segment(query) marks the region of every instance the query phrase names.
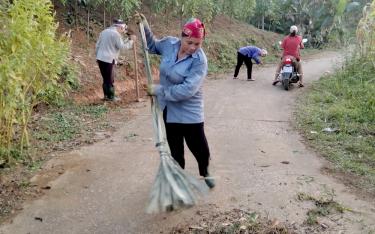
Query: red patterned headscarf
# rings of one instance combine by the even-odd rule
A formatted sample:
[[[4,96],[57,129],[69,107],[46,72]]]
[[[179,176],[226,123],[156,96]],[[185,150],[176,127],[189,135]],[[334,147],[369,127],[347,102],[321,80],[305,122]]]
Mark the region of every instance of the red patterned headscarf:
[[[205,37],[205,27],[203,23],[198,19],[194,18],[192,18],[188,20],[183,27],[183,33],[187,35],[189,37],[195,38],[202,39]]]

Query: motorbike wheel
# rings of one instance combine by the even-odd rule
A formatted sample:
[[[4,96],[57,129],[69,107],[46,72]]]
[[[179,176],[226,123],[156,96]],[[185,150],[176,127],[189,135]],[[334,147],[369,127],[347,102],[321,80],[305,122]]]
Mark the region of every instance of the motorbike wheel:
[[[282,84],[285,90],[289,90],[289,79],[283,79],[282,82]]]

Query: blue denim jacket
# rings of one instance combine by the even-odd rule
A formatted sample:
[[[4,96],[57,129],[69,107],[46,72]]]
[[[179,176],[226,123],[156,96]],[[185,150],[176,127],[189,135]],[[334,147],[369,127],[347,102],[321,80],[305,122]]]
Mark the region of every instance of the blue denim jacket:
[[[145,31],[148,49],[150,53],[161,55],[160,72],[160,83],[155,90],[162,111],[167,106],[167,123],[199,123],[204,122],[204,107],[202,89],[202,85],[207,73],[207,59],[204,51],[200,48],[195,53],[184,58],[178,61],[176,61],[181,42],[180,38],[172,37],[165,37],[160,40],[155,39],[150,29],[145,26]]]

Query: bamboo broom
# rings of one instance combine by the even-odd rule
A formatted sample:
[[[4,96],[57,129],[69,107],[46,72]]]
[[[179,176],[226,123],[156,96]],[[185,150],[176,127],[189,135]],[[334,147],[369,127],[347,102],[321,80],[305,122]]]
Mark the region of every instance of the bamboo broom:
[[[208,192],[208,188],[196,178],[185,171],[179,165],[172,157],[170,151],[166,138],[165,128],[160,108],[157,100],[155,96],[151,96],[151,106],[152,118],[155,136],[156,146],[159,152],[161,161],[150,195],[150,200],[146,211],[149,213],[153,213],[165,211],[172,211],[178,209],[192,206],[196,204],[198,194],[204,194]],[[147,43],[143,23],[139,23],[139,28],[141,36],[142,46],[144,54],[146,71],[149,86],[153,85],[153,80],[151,72],[149,56],[147,49]]]

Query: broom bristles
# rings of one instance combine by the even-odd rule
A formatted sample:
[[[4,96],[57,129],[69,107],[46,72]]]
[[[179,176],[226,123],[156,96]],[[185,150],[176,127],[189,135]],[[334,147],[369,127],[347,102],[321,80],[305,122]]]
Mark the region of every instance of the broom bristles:
[[[208,187],[206,186],[196,178],[182,169],[172,157],[166,154],[161,156],[161,161],[155,181],[151,191],[149,204],[147,208],[147,213],[154,213],[177,210],[178,209],[191,207],[196,204],[198,198],[197,194],[206,194],[208,191]]]

